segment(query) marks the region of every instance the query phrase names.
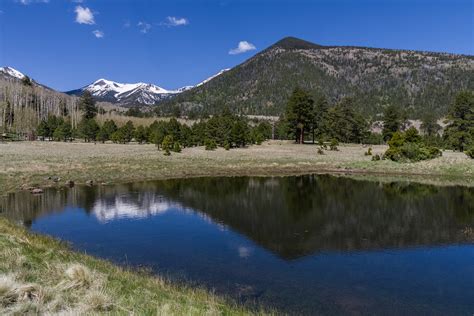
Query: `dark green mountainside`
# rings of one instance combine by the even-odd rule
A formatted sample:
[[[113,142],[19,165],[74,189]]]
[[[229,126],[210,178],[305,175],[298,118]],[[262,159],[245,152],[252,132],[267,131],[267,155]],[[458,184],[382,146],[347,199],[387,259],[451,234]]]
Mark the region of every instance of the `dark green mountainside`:
[[[444,115],[455,94],[462,89],[474,90],[474,56],[402,50],[396,50],[342,46],[322,46],[298,39],[289,37],[280,41],[241,64],[206,83],[160,104],[165,112],[179,106],[184,112],[203,111],[210,114],[218,112],[226,106],[235,112],[245,114],[278,115],[283,113],[288,98],[294,88],[300,86],[316,96],[321,93],[327,96],[331,102],[335,102],[346,96],[354,97],[354,103],[364,114],[373,115],[381,113],[384,107],[391,104],[407,109],[410,116],[417,117],[426,112],[434,112],[438,115]]]

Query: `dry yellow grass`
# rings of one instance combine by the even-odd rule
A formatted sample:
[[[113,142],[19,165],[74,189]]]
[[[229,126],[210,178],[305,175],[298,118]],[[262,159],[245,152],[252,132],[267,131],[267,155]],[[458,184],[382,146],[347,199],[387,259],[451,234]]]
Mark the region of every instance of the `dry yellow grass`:
[[[96,119],[101,126],[106,120],[112,120],[120,127],[124,125],[130,120],[136,126],[147,126],[151,125],[154,121],[168,121],[172,118],[168,117],[136,117],[120,115],[114,112],[108,112],[104,114],[99,114]],[[182,124],[192,125],[192,124],[197,121],[193,120],[183,119],[179,118],[178,121]]]
[[[71,251],[62,243],[48,237],[32,234],[0,217],[0,315],[88,315],[104,314],[123,315],[244,315],[252,313],[203,290],[174,285],[163,279],[145,272],[131,271],[113,265],[109,262]]]
[[[109,183],[197,176],[278,175],[326,172],[346,173],[352,175],[369,175],[383,178],[387,177],[404,180],[408,177],[416,181],[443,184],[474,185],[474,162],[462,153],[445,151],[442,157],[432,160],[413,163],[398,163],[390,161],[371,161],[371,156],[363,156],[367,149],[360,145],[341,145],[338,151],[325,151],[324,155],[317,154],[317,146],[309,145],[295,145],[288,141],[269,141],[260,146],[253,146],[243,149],[207,151],[202,147],[186,148],[180,153],[174,153],[170,156],[165,156],[152,145],[129,144],[125,145],[110,144],[44,142],[17,142],[0,144],[0,188],[3,193],[18,190],[23,185],[47,186],[54,185],[64,185],[65,180],[72,180],[78,183],[84,183],[89,180],[99,183]],[[373,154],[381,154],[386,150],[386,146],[373,146]],[[62,178],[58,183],[45,179],[50,176]]]

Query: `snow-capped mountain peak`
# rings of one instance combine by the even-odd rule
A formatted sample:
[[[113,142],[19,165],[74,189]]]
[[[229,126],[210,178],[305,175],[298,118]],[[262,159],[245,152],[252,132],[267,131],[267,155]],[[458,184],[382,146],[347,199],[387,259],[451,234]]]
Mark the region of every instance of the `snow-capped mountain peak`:
[[[19,79],[22,79],[26,76],[19,71],[11,67],[5,66],[7,67],[2,67],[0,68],[0,72],[2,72],[8,75]]]
[[[74,95],[80,95],[86,90],[90,92],[97,100],[115,103],[125,106],[144,105],[153,105],[162,100],[170,98],[176,95],[202,85],[206,83],[229,70],[230,69],[223,69],[223,70],[203,81],[195,86],[185,86],[175,90],[168,90],[153,84],[140,82],[136,83],[121,83],[102,78],[101,78],[86,86],[80,89],[67,92],[66,93]]]
[[[171,91],[152,84],[140,82],[138,83],[121,83],[102,78],[78,90],[67,92],[70,94],[82,94],[83,91],[87,90],[95,97],[100,100],[127,105],[138,104],[152,105],[159,101],[179,92],[175,91]]]

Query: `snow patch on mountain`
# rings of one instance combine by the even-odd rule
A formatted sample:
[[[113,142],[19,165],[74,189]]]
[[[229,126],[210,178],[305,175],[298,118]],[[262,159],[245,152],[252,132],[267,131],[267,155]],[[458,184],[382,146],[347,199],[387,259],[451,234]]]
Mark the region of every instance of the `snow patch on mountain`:
[[[26,76],[19,71],[11,67],[7,67],[9,66],[5,67],[1,67],[0,69],[0,72],[2,72],[10,76],[14,77],[18,79],[22,79]]]
[[[227,69],[223,69],[216,74],[212,76],[197,84],[195,87],[198,87],[205,84],[206,83],[217,77],[230,70],[230,68],[225,68]]]
[[[108,80],[102,78],[85,87],[81,88],[80,91],[89,91],[93,96],[115,102],[120,103],[137,103],[149,105],[152,105],[161,100],[181,92],[180,90],[168,90],[155,85],[141,82],[137,83],[121,83]]]
[[[159,101],[169,98],[175,95],[192,89],[195,87],[200,86],[206,83],[229,70],[230,69],[223,69],[223,70],[201,82],[195,86],[187,86],[174,90],[168,90],[155,85],[141,82],[137,83],[120,83],[102,78],[97,80],[91,84],[80,89],[70,92],[73,94],[87,90],[95,97],[102,100],[122,104],[132,104],[136,103],[148,105],[152,105]]]

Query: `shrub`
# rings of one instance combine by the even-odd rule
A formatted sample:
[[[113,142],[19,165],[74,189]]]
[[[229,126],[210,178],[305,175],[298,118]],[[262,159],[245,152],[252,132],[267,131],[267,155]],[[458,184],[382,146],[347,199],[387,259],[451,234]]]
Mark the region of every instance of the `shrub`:
[[[226,150],[230,150],[230,143],[227,141],[225,141],[224,144],[224,149]]]
[[[318,148],[318,149],[317,153],[321,155],[324,155],[324,152],[322,148]]]
[[[382,134],[370,132],[363,138],[363,142],[364,144],[375,145],[383,144],[384,142]]]
[[[367,151],[367,152],[364,153],[365,156],[371,156],[372,154],[372,149],[370,146]]]
[[[372,158],[372,161],[377,161],[381,160],[381,158],[379,154],[375,154]]]
[[[257,133],[255,137],[255,142],[257,145],[261,145],[263,142],[265,138],[264,137],[261,133]]]
[[[405,133],[395,132],[389,142],[388,141],[389,149],[384,153],[384,158],[400,162],[409,161],[413,162],[431,159],[441,156],[442,152],[438,148],[431,146],[425,144],[415,128],[410,128]]]
[[[165,136],[162,142],[161,146],[164,151],[164,155],[170,155],[170,151],[172,148],[174,142],[173,141],[173,137],[170,135],[166,135],[168,136]]]
[[[472,159],[474,159],[474,146],[472,146],[472,147],[465,151],[466,155]]]
[[[182,152],[181,151],[181,147],[179,142],[174,142],[172,151],[178,153]]]
[[[338,148],[337,147],[339,144],[337,140],[338,139],[333,138],[331,141],[330,146],[330,150],[333,151],[338,151]]]
[[[216,144],[215,140],[210,139],[206,139],[204,142],[205,148],[205,150],[215,150],[217,147],[217,142]]]

